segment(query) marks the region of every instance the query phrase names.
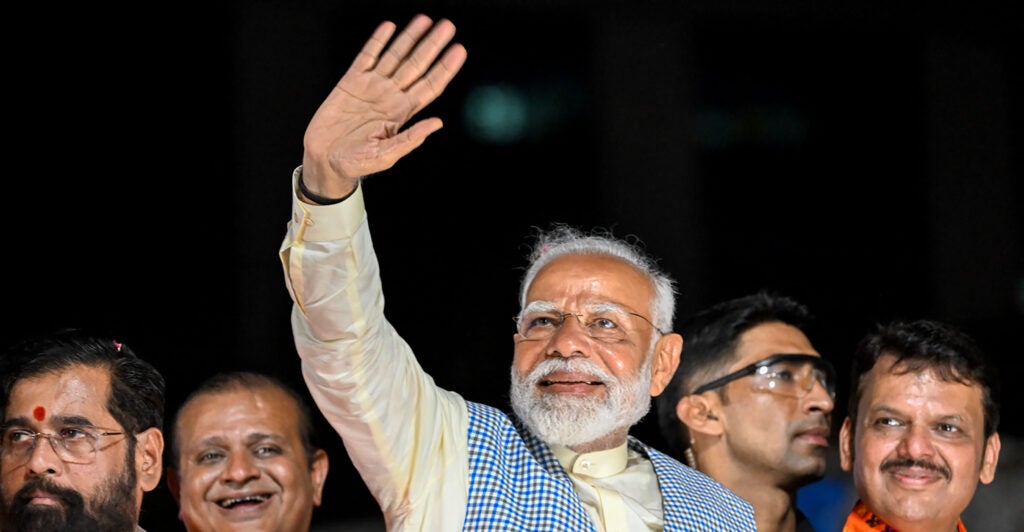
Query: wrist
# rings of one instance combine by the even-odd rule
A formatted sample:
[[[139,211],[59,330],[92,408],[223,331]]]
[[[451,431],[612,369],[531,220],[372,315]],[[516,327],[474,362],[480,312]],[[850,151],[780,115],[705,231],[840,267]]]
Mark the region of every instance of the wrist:
[[[297,179],[298,183],[298,188],[304,198],[317,205],[331,205],[339,203],[351,196],[352,192],[350,192],[339,198],[331,198],[319,195],[310,191],[304,182],[304,177],[302,172],[300,171]]]

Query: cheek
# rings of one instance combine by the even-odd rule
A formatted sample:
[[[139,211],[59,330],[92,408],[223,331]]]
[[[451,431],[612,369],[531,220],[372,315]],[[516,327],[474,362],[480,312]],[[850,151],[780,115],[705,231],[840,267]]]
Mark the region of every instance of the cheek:
[[[745,390],[729,389],[729,406],[723,406],[727,413],[731,424],[736,430],[755,435],[760,434],[765,437],[786,432],[788,426],[792,418],[791,414],[786,406],[774,400],[774,395],[763,393],[750,393]]]
[[[953,473],[954,477],[958,476],[962,478],[972,479],[972,483],[976,482],[978,478],[978,472],[981,468],[981,456],[975,454],[975,448],[959,448],[945,449],[939,446],[937,452],[943,461],[944,460]]]
[[[656,344],[640,342],[642,343],[625,343],[600,346],[595,352],[595,361],[606,366],[612,373],[620,377],[637,375],[646,362],[648,357],[654,357],[651,361],[651,372],[657,369],[654,364],[657,359],[657,355],[654,351]]]
[[[302,475],[300,470],[298,464],[281,464],[266,469],[265,471],[275,483],[279,485],[283,492],[285,498],[293,500],[301,498],[305,492],[305,488],[308,483],[307,478]]]
[[[67,488],[77,491],[86,499],[93,497],[107,484],[120,478],[126,474],[125,468],[126,464],[122,461],[117,463],[103,462],[98,459],[93,464],[83,465],[69,464],[65,465],[63,484],[61,480],[56,481]]]
[[[544,359],[543,352],[543,342],[523,342],[516,345],[512,365],[517,372],[523,375],[528,374],[538,363]]]
[[[857,438],[855,442],[855,456],[858,462],[862,463],[865,469],[870,475],[878,471],[881,464],[890,454],[894,453],[896,444],[886,438],[872,435],[869,430],[866,435]]]
[[[610,373],[616,376],[631,375],[635,374],[641,364],[641,360],[635,359],[631,356],[621,354],[613,352],[602,352],[599,363],[603,363]]]
[[[0,464],[0,492],[4,501],[10,501],[17,490],[21,486],[22,482],[15,482],[16,478],[12,472],[3,471],[3,464]]]
[[[210,489],[216,482],[219,475],[217,471],[207,468],[203,468],[183,472],[182,480],[180,486],[182,501],[199,506],[205,501],[206,495]]]
[[[759,399],[749,404],[744,404],[742,399],[736,402],[736,406],[744,410],[744,416],[749,426],[756,427],[757,431],[767,434],[782,434],[788,431],[794,417],[787,405],[782,405],[769,394],[751,394]]]

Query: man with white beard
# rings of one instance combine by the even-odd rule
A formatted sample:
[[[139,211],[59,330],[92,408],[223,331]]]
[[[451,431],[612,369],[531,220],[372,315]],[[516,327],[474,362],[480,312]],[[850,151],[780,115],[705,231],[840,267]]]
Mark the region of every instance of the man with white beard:
[[[670,331],[675,305],[674,282],[638,246],[607,233],[585,233],[562,224],[538,235],[521,288],[511,376],[512,413],[465,400],[456,393],[439,388],[421,368],[409,346],[385,319],[379,268],[370,237],[360,179],[388,169],[443,125],[438,117],[422,118],[403,130],[407,121],[440,95],[464,64],[466,48],[452,41],[456,27],[450,22],[417,15],[393,41],[396,25],[382,22],[309,123],[304,138],[303,162],[292,175],[292,216],[280,253],[288,290],[293,300],[292,327],[306,382],[321,411],[343,439],[350,457],[382,509],[389,530],[629,531],[634,530],[755,531],[752,506],[707,476],[647,446],[628,434],[674,374],[684,340]]]

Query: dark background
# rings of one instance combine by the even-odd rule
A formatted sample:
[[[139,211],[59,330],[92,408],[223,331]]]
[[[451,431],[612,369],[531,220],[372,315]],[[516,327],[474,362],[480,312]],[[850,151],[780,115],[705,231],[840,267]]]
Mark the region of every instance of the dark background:
[[[7,21],[7,178],[2,221],[8,235],[4,254],[9,287],[3,341],[65,325],[111,330],[162,371],[168,380],[168,420],[189,389],[220,369],[251,369],[274,373],[304,391],[289,327],[290,304],[277,254],[290,212],[289,176],[301,160],[303,127],[378,23],[388,18],[402,27],[416,12],[453,19],[470,56],[462,72],[423,116],[441,116],[446,126],[392,170],[365,181],[366,200],[387,297],[387,313],[439,384],[476,401],[505,406],[519,275],[532,229],[557,221],[639,236],[679,281],[678,319],[714,302],[764,288],[785,292],[808,304],[820,319],[810,338],[843,372],[855,341],[878,320],[925,317],[950,321],[973,335],[997,363],[1005,387],[1002,432],[1007,439],[1024,436],[1018,375],[1024,320],[1024,217],[1021,198],[1022,98],[1019,9],[974,2],[910,4],[817,2],[351,1],[331,2],[225,2],[123,6],[28,7]],[[380,513],[352,467],[336,435],[320,420],[321,437],[332,458],[325,505],[317,511],[317,524],[351,530]],[[148,497],[142,525],[152,532],[178,530],[173,503],[163,486]],[[635,434],[657,447],[661,442],[650,419]],[[843,380],[836,415],[841,420],[848,387]]]

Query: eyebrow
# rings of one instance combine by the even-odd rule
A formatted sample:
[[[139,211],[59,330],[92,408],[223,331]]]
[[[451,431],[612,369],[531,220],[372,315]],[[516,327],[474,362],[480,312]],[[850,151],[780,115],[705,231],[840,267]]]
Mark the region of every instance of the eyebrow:
[[[245,440],[247,444],[252,444],[267,440],[271,440],[275,442],[279,442],[288,440],[284,436],[275,433],[271,433],[255,432],[257,433],[252,433],[246,436]]]
[[[883,414],[905,416],[903,412],[892,407],[885,405],[877,405],[867,410],[867,413],[876,415],[879,414]]]
[[[531,301],[523,310],[524,314],[532,312],[550,312],[558,310],[556,305],[549,301]]]
[[[623,314],[628,314],[631,312],[618,304],[610,302],[599,302],[587,306],[588,310],[594,313],[604,313],[611,312]]]
[[[282,435],[272,433],[256,432],[245,435],[244,440],[244,445],[251,445],[266,440],[271,440],[277,442],[288,440]],[[212,435],[197,441],[198,447],[209,446],[230,447],[230,443],[226,437],[219,435]]]
[[[84,416],[75,415],[69,416],[51,416],[49,420],[44,424],[68,426],[67,425],[83,426],[95,428],[96,426],[93,422]],[[0,426],[0,430],[5,430],[11,427],[32,427],[33,423],[26,416],[19,416],[7,420]]]
[[[968,417],[963,415],[957,414],[947,414],[945,415],[938,416],[938,418],[933,420],[938,422],[945,423],[949,423],[951,422],[955,424],[962,425],[969,423],[970,421]]]
[[[963,423],[969,421],[969,417],[962,414],[952,413],[954,414],[940,414],[936,416],[927,418],[929,423],[936,422],[952,422]],[[885,405],[879,405],[870,409],[868,413],[875,414],[883,414],[896,415],[902,417],[909,418],[914,416],[908,414],[901,410]]]
[[[612,302],[600,301],[602,302],[585,303],[582,309],[589,313],[603,313],[612,312],[622,314],[628,314],[631,312],[618,304]],[[538,301],[531,301],[523,310],[524,314],[532,312],[563,312],[553,302],[547,301]]]

